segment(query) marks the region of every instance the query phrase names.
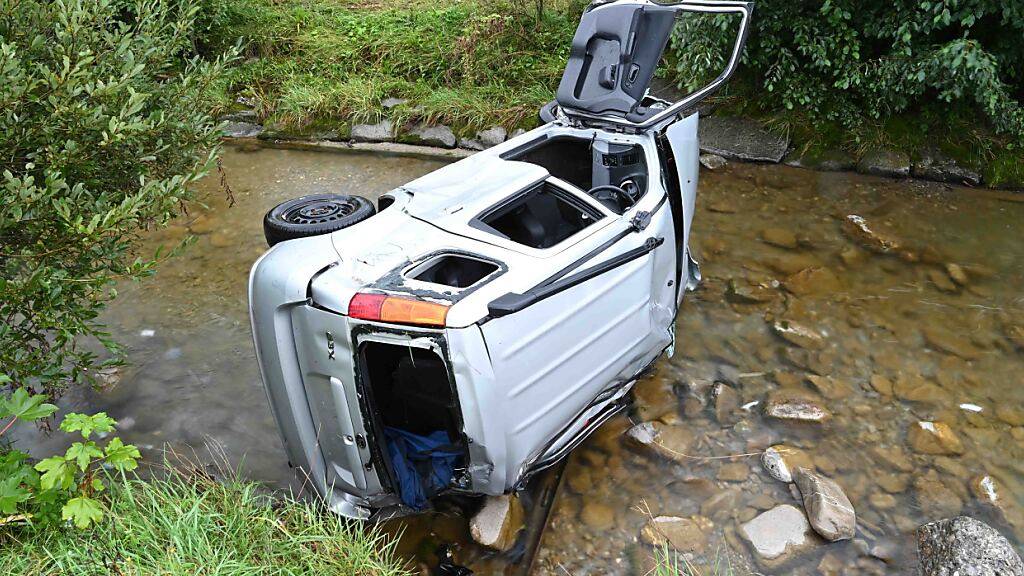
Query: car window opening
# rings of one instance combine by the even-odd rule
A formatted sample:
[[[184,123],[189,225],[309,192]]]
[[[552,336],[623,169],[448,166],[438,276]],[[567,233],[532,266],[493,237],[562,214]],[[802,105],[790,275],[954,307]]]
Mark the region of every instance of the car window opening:
[[[416,510],[425,509],[428,500],[450,486],[457,473],[465,468],[465,448],[459,426],[458,407],[444,362],[436,352],[421,348],[367,341],[361,348],[362,366],[370,388],[373,411],[382,430],[386,447],[385,456],[402,502]]]
[[[499,269],[497,265],[491,262],[458,255],[450,254],[433,258],[409,271],[407,276],[413,279],[456,288],[465,288],[471,286]]]
[[[541,140],[505,155],[505,159],[531,163],[545,168],[551,175],[561,179],[589,193],[597,200],[614,212],[620,214],[640,200],[647,190],[648,170],[644,151],[641,145],[617,143],[591,138],[561,137]],[[622,189],[621,197],[591,191],[600,186],[614,186]]]
[[[567,192],[558,189],[550,183],[545,182],[475,219],[470,224],[528,247],[543,249],[553,246],[586,228],[603,217],[599,211],[574,198]]]

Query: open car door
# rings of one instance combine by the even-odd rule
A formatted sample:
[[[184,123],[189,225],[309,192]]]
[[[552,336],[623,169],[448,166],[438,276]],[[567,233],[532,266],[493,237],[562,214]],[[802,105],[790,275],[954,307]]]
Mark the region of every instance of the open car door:
[[[753,9],[753,2],[723,0],[690,0],[669,5],[645,0],[619,0],[614,2],[595,3],[588,7],[574,36],[568,62],[556,94],[556,102],[563,113],[571,119],[585,123],[596,122],[641,130],[656,129],[671,121],[722,86],[735,70],[747,36]],[[644,99],[675,23],[676,16],[682,12],[737,14],[741,18],[737,38],[726,67],[716,79],[675,103],[646,104]]]

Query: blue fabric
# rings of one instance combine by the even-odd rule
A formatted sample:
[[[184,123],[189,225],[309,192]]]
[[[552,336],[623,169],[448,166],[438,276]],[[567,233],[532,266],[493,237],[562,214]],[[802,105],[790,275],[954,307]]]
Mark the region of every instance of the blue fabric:
[[[426,436],[414,434],[397,428],[385,427],[384,431],[392,468],[398,484],[399,496],[403,503],[418,511],[427,508],[429,498],[449,486],[454,475],[454,468],[460,453],[450,442],[445,431],[435,431]]]

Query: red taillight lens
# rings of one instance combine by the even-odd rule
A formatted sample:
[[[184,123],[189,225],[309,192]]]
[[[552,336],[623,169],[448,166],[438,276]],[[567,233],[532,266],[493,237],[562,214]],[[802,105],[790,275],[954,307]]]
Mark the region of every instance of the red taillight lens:
[[[354,318],[393,323],[443,327],[446,322],[446,317],[449,306],[441,304],[408,298],[378,294],[357,293],[349,303],[349,316]]]

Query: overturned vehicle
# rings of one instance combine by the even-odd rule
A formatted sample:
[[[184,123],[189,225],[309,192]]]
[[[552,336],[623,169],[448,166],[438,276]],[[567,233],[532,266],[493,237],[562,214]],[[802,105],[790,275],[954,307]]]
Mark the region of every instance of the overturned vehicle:
[[[634,380],[674,345],[675,318],[685,292],[699,280],[699,271],[687,248],[698,179],[697,103],[725,82],[737,64],[751,17],[751,2],[693,1],[670,5],[624,0],[591,5],[582,17],[556,99],[541,110],[545,125],[426,175],[381,196],[377,208],[361,197],[326,194],[294,199],[273,209],[263,221],[271,249],[253,265],[249,292],[252,326],[262,378],[291,464],[301,468],[337,514],[358,518],[422,510],[443,493],[497,495],[520,489],[533,474],[560,460],[601,424],[626,406]],[[736,13],[740,28],[726,68],[714,82],[672,104],[649,96],[647,91],[679,12]]]

